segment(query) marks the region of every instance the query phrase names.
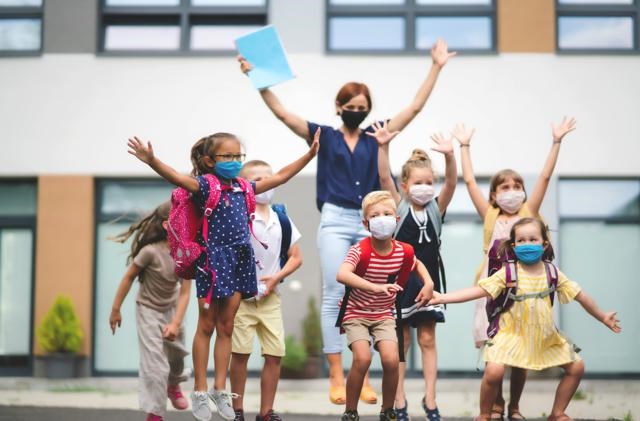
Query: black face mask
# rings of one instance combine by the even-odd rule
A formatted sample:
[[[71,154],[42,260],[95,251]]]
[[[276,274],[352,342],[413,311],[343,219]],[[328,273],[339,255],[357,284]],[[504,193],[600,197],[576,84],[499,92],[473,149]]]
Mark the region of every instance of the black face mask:
[[[369,113],[366,111],[356,111],[342,110],[340,115],[341,115],[342,120],[346,127],[350,129],[356,129],[362,122],[366,117]]]

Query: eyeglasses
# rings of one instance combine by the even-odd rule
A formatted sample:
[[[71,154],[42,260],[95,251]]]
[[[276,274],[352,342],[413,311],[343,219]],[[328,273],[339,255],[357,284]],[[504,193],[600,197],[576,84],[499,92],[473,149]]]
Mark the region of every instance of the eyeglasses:
[[[218,160],[222,162],[226,162],[235,161],[242,162],[245,160],[246,154],[242,153],[239,154],[216,154],[215,157],[219,159]]]

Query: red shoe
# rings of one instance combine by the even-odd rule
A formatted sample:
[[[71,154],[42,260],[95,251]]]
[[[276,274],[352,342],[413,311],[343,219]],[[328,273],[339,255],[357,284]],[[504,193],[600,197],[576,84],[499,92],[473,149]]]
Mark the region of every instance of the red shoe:
[[[179,410],[183,410],[188,408],[188,403],[186,399],[182,393],[179,385],[169,385],[167,391],[168,396],[174,408]]]
[[[151,413],[147,413],[146,421],[163,421],[163,417]]]

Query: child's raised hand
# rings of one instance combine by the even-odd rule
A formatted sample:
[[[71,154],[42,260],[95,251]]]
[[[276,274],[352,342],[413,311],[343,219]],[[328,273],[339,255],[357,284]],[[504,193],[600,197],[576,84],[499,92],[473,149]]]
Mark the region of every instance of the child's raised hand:
[[[319,142],[320,140],[321,130],[319,126],[314,134],[314,137],[312,142],[310,146],[309,153],[310,153],[312,157],[317,155],[319,148]]]
[[[393,283],[395,284],[375,284],[375,287],[376,285],[375,291],[379,293],[383,293],[388,296],[392,296],[397,293],[402,291],[403,289],[400,285]]]
[[[621,328],[619,324],[620,321],[616,318],[617,312],[608,312],[610,313],[605,313],[604,318],[603,316],[602,323],[604,324],[615,333],[619,333],[621,330]]]
[[[555,144],[561,142],[564,136],[576,128],[576,121],[574,117],[569,118],[565,116],[561,122],[557,125],[551,124],[553,140]]]
[[[475,132],[474,128],[467,129],[464,124],[458,124],[453,128],[452,134],[458,141],[461,146],[468,146]]]
[[[122,319],[120,311],[116,310],[112,310],[109,319],[109,324],[112,331],[113,336],[114,335],[116,330],[116,327],[120,327]]]
[[[374,132],[364,132],[368,135],[376,139],[379,146],[383,146],[388,143],[400,133],[400,131],[390,132],[387,127],[387,123],[385,120],[382,125],[376,120],[372,125]]]
[[[168,340],[169,341],[174,341],[176,338],[178,334],[179,328],[179,326],[178,326],[172,322],[172,323],[167,324],[163,329],[162,334],[163,338]]]
[[[253,67],[243,56],[239,55],[238,54],[237,59],[240,64],[240,70],[245,74],[247,74]]]
[[[448,140],[440,133],[435,133],[430,137],[436,144],[436,146],[432,147],[431,150],[439,152],[445,155],[453,155],[453,134]]]
[[[418,303],[418,307],[421,307],[425,305],[432,297],[434,293],[433,289],[425,285],[419,292],[415,300],[416,303]]]
[[[456,55],[456,52],[449,52],[447,43],[442,39],[438,39],[432,47],[431,52],[431,56],[434,64],[440,66],[438,67],[442,67],[447,63],[448,59]]]
[[[128,139],[128,146],[129,148],[128,153],[133,155],[146,164],[150,164],[154,157],[154,152],[150,140],[145,146],[144,142],[135,136]]]

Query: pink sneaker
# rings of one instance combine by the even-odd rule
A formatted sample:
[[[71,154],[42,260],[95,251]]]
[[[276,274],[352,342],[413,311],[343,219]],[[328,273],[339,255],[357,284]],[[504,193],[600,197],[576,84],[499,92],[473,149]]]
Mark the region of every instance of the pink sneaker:
[[[163,419],[161,416],[150,413],[147,413],[146,421],[163,421]]]
[[[169,385],[167,390],[168,396],[174,408],[179,410],[183,410],[188,408],[188,403],[186,399],[182,393],[179,385]]]

